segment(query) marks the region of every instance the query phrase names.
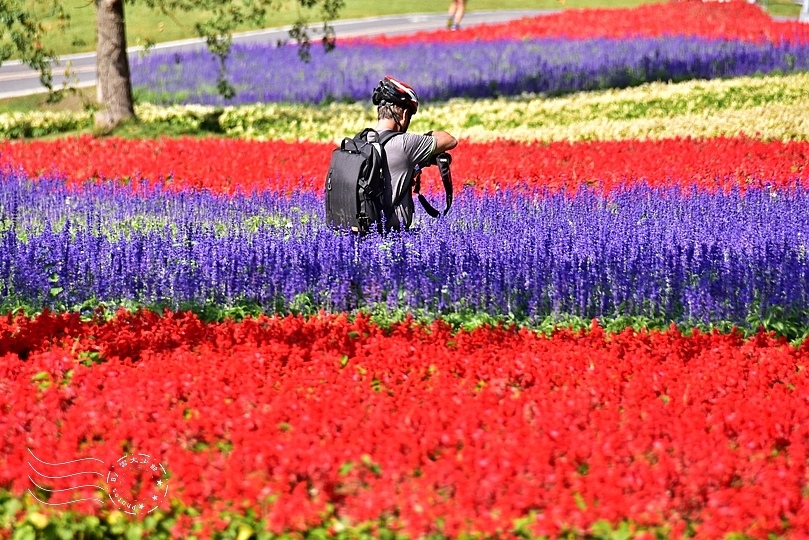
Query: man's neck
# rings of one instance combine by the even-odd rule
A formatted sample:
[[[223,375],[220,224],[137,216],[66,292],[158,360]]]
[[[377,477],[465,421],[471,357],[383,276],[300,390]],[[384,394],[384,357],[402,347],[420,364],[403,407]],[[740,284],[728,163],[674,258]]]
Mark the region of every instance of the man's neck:
[[[393,131],[398,131],[398,127],[395,122],[391,119],[382,119],[378,121],[376,128],[377,131],[384,131],[388,130]]]

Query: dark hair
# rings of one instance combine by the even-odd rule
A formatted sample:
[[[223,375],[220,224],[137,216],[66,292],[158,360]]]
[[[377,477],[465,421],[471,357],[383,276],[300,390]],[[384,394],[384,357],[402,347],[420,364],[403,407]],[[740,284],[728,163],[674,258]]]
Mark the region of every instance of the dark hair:
[[[401,122],[403,119],[405,110],[401,107],[395,105],[391,105],[385,104],[377,107],[378,119],[381,120],[386,119],[390,119]]]

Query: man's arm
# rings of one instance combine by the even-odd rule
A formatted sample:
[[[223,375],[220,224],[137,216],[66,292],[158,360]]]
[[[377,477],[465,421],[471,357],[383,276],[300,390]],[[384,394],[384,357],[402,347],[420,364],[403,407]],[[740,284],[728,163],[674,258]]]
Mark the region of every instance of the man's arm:
[[[436,139],[436,146],[432,154],[439,154],[454,149],[458,143],[457,139],[446,131],[434,130],[431,135]]]

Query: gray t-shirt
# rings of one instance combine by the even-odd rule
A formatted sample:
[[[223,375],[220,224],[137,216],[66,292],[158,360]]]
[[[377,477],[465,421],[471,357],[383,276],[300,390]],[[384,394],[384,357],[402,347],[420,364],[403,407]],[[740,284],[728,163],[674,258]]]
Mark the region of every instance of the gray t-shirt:
[[[401,201],[394,209],[393,215],[387,217],[386,227],[390,229],[409,228],[412,222],[414,210],[411,186],[415,165],[424,160],[434,152],[437,142],[434,136],[405,133],[394,137],[385,144],[384,150],[388,165],[385,175],[385,182],[384,205],[389,208],[394,201],[401,196]]]

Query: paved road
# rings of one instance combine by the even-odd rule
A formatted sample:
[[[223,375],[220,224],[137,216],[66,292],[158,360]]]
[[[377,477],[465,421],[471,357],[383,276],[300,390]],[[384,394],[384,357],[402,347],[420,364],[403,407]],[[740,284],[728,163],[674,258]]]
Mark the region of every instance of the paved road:
[[[446,23],[446,14],[416,14],[387,16],[352,20],[336,21],[332,24],[338,38],[379,35],[402,35],[422,31],[444,28]],[[0,99],[45,92],[45,88],[39,83],[39,73],[16,61],[10,61],[0,65]],[[61,57],[59,63],[53,66],[54,86],[59,88],[65,80],[64,71],[69,66],[78,82],[75,86],[83,87],[96,85],[96,59],[94,53],[66,55]],[[496,23],[553,12],[545,10],[513,10],[509,11],[469,11],[464,18],[464,26],[487,23]],[[234,42],[242,44],[264,42],[275,43],[280,40],[288,39],[289,27],[276,28],[238,34],[234,34]],[[191,39],[182,41],[157,44],[152,50],[162,52],[181,51],[205,47],[203,40]],[[310,32],[316,42],[321,35],[319,26],[313,25]],[[143,53],[141,48],[135,47],[127,50],[130,57]]]

